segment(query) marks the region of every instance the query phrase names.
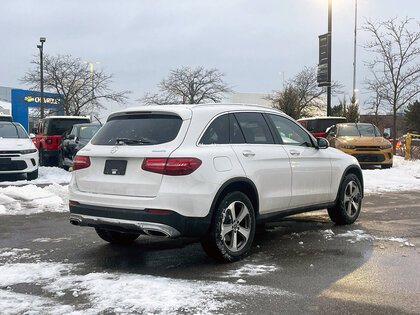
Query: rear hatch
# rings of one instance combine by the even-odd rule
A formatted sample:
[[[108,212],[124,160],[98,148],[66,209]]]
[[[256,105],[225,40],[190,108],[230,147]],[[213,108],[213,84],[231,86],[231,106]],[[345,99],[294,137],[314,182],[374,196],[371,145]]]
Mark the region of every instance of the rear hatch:
[[[108,121],[94,137],[88,145],[77,154],[81,156],[89,156],[90,166],[73,172],[76,183],[80,191],[93,193],[143,197],[153,197],[157,195],[164,175],[143,170],[142,163],[145,158],[168,158],[173,151],[181,145],[189,125],[192,111],[188,109],[189,112],[180,115],[168,112],[126,113],[110,117]]]

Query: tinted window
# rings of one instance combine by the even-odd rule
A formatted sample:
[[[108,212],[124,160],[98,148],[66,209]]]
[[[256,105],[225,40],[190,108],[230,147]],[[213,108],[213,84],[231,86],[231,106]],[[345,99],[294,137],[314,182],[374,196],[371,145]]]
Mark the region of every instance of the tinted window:
[[[89,121],[88,119],[68,119],[63,118],[65,119],[47,119],[45,125],[44,129],[44,133],[46,133],[46,135],[59,135],[63,134],[67,130],[71,129],[74,124],[90,122]]]
[[[100,127],[95,125],[90,125],[92,126],[81,126],[79,130],[79,138],[84,139],[90,139],[96,134]]]
[[[0,122],[0,138],[28,138],[28,136],[25,130],[19,125],[13,123],[5,122]]]
[[[226,114],[216,118],[209,126],[201,139],[200,144],[225,144],[229,143],[229,116]]]
[[[345,118],[332,118],[330,119],[316,119],[308,120],[306,128],[309,131],[314,133],[325,132],[327,128],[335,124],[345,122]]]
[[[128,139],[133,141],[126,141],[126,144],[133,145],[148,145],[159,144],[169,142],[176,138],[182,123],[182,119],[178,116],[157,114],[142,114],[138,115],[134,115],[118,116],[110,119],[97,133],[92,140],[92,144],[99,145],[113,145],[117,144],[117,139]]]
[[[273,123],[284,145],[288,145],[309,146],[313,146],[311,140],[310,136],[298,125],[292,121],[284,117],[276,115],[269,115],[269,116]]]
[[[230,142],[234,144],[245,143],[245,139],[241,130],[239,126],[239,124],[237,120],[233,114],[229,114],[230,126]]]
[[[262,144],[273,144],[274,140],[272,136],[268,126],[264,118],[261,113],[235,113],[235,116],[237,119],[244,136],[247,143]]]

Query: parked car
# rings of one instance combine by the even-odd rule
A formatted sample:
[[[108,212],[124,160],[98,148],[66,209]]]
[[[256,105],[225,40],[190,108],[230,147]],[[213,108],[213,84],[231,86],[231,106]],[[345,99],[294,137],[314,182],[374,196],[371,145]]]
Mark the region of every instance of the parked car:
[[[72,166],[74,157],[78,151],[84,147],[87,144],[100,128],[101,126],[98,124],[88,123],[90,124],[76,124],[69,130],[64,133],[61,137],[61,143],[58,150],[58,166],[65,169],[68,169]]]
[[[90,123],[90,119],[88,117],[72,116],[51,116],[39,121],[36,137],[33,140],[35,144],[39,151],[39,155],[40,165],[49,166],[47,165],[53,164],[57,165],[58,157],[58,149],[61,142],[61,135],[66,131],[72,128],[73,124],[84,123]]]
[[[345,123],[332,126],[327,132],[327,138],[331,146],[336,148],[357,158],[357,159],[361,165],[379,165],[383,168],[391,168],[393,164],[393,152],[392,145],[389,140],[385,139],[381,134],[378,128],[374,125],[370,123]]]
[[[234,261],[246,256],[250,251],[254,236],[256,224],[275,220],[288,215],[319,209],[327,208],[331,219],[338,224],[351,224],[356,220],[360,212],[363,195],[363,176],[357,159],[338,150],[328,148],[328,141],[322,138],[316,139],[299,124],[288,116],[276,110],[258,106],[210,104],[136,107],[111,114],[106,123],[85,147],[78,152],[73,162],[72,178],[69,187],[70,222],[75,225],[94,227],[98,235],[105,241],[116,244],[129,244],[142,234],[171,237],[186,236],[199,236],[205,252],[219,260]]]
[[[29,181],[38,178],[38,151],[23,127],[18,123],[4,121],[0,121],[0,174],[26,174]]]
[[[12,122],[13,120],[11,115],[7,115],[7,114],[0,113],[0,121],[5,121]]]
[[[330,116],[326,117],[318,117],[302,118],[297,121],[304,126],[314,137],[325,137],[326,130],[333,125],[340,123],[345,123],[347,118],[343,117],[333,117]]]

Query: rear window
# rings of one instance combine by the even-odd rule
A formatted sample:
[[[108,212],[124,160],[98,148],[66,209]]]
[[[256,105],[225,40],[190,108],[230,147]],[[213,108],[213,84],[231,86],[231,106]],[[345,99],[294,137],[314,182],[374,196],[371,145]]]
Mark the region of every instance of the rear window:
[[[100,128],[100,127],[96,125],[93,125],[89,126],[81,126],[79,132],[79,138],[84,139],[91,139],[97,132]]]
[[[307,123],[306,129],[311,132],[314,133],[325,132],[327,128],[338,123],[342,123],[346,121],[346,119],[344,118],[333,118],[329,119],[320,119],[308,120]]]
[[[74,124],[87,123],[91,122],[90,121],[89,119],[47,119],[45,122],[46,131],[45,134],[48,135],[61,135],[68,130],[71,129]]]
[[[169,142],[175,139],[179,131],[182,124],[182,120],[179,116],[160,114],[142,114],[138,115],[130,115],[113,117],[101,128],[91,141],[92,144],[97,145],[114,145],[118,144],[135,145],[154,145]]]

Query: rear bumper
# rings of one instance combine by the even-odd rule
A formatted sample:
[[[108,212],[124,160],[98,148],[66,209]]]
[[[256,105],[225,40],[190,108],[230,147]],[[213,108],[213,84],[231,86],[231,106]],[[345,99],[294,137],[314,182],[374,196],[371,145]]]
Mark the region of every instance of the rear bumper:
[[[140,210],[103,207],[80,204],[75,205],[70,205],[70,222],[75,225],[101,228],[125,232],[143,233],[150,235],[171,237],[172,238],[180,236],[201,236],[206,234],[210,228],[211,220],[210,215],[203,217],[189,217],[183,216],[175,212],[167,213],[149,213],[148,209]]]

